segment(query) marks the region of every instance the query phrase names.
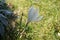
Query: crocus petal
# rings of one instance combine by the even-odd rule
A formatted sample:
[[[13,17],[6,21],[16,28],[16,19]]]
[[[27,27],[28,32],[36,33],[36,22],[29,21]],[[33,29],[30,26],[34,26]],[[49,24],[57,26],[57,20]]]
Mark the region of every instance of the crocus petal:
[[[36,21],[40,21],[43,17],[44,16],[39,16],[36,20]]]
[[[36,9],[32,6],[29,10],[28,17],[28,21],[31,21],[37,18],[38,16],[38,10]]]
[[[32,17],[34,13],[35,10],[32,6],[29,10],[28,17],[28,21],[31,21],[32,19]]]
[[[36,20],[39,15],[38,16],[39,11],[35,9],[35,13],[33,14],[32,18],[31,22],[32,21]]]
[[[42,16],[39,17],[39,10],[35,8],[32,6],[29,10],[28,16],[28,20],[29,22],[34,21],[38,21],[42,19],[44,17]]]

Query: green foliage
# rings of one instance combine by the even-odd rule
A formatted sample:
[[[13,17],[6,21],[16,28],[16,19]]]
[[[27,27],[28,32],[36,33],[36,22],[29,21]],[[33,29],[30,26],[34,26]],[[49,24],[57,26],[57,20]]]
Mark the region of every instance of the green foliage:
[[[25,33],[22,38],[20,38],[16,40],[60,40],[60,37],[57,35],[59,31],[60,32],[60,29],[59,29],[60,28],[60,0],[38,0],[38,1],[35,1],[35,0],[19,0],[17,1],[17,0],[7,0],[7,5],[9,3],[13,4],[15,6],[15,9],[19,9],[20,6],[20,11],[21,11],[20,14],[21,14],[22,11],[24,14],[22,22],[23,22],[21,27],[20,27],[20,24],[18,24],[18,26],[17,27],[20,27],[20,30],[23,30],[24,29],[25,23],[27,22],[25,21],[27,19],[27,13],[28,13],[28,10],[30,6],[32,6],[32,5],[38,8],[39,8],[40,14],[44,16],[43,20],[41,20],[40,22],[36,22],[36,23],[31,23],[28,26],[27,30],[24,32]],[[19,23],[19,22],[18,23]]]

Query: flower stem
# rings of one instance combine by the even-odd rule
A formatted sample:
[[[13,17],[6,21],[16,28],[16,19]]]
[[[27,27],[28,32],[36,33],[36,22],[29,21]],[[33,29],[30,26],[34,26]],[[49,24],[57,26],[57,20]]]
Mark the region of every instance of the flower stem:
[[[20,38],[24,35],[23,34],[27,28],[29,23],[28,21],[25,26],[25,27],[21,33]]]

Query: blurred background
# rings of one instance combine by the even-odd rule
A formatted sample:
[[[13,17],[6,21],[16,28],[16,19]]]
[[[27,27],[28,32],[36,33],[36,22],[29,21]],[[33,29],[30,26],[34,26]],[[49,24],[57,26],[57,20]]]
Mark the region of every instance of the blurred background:
[[[29,23],[27,30],[24,32],[23,36],[20,38],[18,35],[17,39],[14,38],[14,39],[11,39],[14,40],[15,39],[15,40],[60,40],[60,0],[5,0],[5,2],[11,11],[15,14],[20,16],[18,16],[18,19],[16,19],[16,21],[18,24],[16,26],[17,29],[20,28],[20,33],[23,29],[25,25],[28,17],[27,15],[28,15],[28,11],[29,11],[29,9],[31,6],[34,6],[34,7],[39,9],[39,15],[42,15],[43,16],[43,19],[41,21],[38,22],[31,22],[31,23]],[[20,25],[20,19],[22,15],[21,14],[23,13],[22,24]],[[13,35],[13,37],[15,36]],[[20,27],[20,26],[22,26]],[[17,33],[16,33],[17,34]]]

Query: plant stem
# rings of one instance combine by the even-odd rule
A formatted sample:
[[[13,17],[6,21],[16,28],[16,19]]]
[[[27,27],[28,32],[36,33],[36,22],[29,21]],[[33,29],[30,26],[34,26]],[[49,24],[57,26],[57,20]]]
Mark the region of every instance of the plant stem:
[[[20,39],[27,28],[29,23],[30,22],[27,22],[24,29],[21,33],[20,37]]]
[[[21,15],[20,22],[20,26],[21,28],[22,20],[23,13]]]

